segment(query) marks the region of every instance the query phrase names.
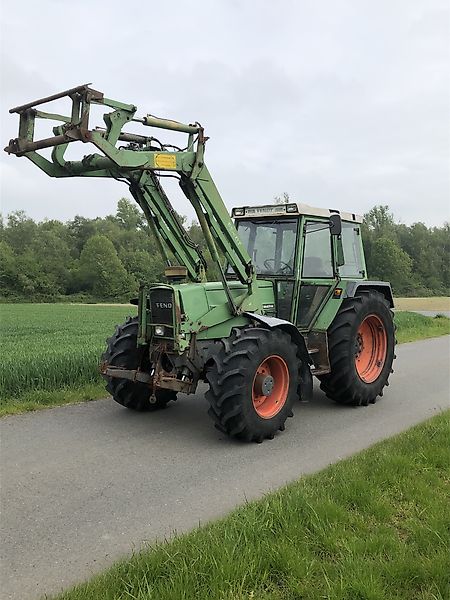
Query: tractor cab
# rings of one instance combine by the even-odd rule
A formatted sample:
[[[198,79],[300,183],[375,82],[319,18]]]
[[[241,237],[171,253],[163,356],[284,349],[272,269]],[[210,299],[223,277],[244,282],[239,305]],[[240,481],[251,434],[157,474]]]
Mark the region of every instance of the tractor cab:
[[[268,279],[273,282],[276,300],[276,313],[279,317],[293,322],[302,330],[309,330],[319,318],[322,306],[333,296],[340,280],[345,278],[362,279],[366,276],[360,230],[362,218],[354,214],[293,203],[288,204],[238,207],[232,211],[238,233],[254,264],[258,279]],[[227,275],[233,277],[233,273],[230,268]]]

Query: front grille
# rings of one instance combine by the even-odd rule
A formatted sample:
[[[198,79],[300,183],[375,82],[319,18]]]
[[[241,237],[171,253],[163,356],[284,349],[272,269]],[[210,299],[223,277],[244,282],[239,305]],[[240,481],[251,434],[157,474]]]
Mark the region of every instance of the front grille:
[[[173,290],[164,288],[156,288],[149,291],[150,300],[151,322],[155,324],[173,325],[173,313],[174,307],[173,294]]]

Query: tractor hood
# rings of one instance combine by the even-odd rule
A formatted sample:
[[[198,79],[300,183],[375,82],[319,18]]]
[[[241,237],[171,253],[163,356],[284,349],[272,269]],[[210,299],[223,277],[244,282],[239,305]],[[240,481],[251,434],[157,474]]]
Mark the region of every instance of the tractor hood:
[[[150,313],[148,323],[168,323],[170,314],[170,322],[174,326],[173,337],[176,345],[181,350],[192,334],[196,334],[199,339],[211,339],[224,337],[230,334],[232,327],[243,326],[248,323],[248,318],[244,316],[236,316],[231,313],[222,282],[201,283],[161,284],[149,287],[148,292]],[[245,310],[262,314],[273,314],[275,302],[273,285],[272,281],[258,280],[256,292],[245,302]],[[230,281],[229,285],[232,295],[238,306],[245,297],[248,290],[247,286],[237,281]],[[165,316],[163,321],[160,313]]]

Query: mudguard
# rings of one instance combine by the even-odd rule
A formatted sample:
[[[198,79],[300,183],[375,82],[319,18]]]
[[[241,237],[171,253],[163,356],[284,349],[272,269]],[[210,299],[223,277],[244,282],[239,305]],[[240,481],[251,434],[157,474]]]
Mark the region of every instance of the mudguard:
[[[390,283],[381,281],[373,281],[363,280],[359,281],[351,281],[347,283],[346,290],[343,298],[351,298],[357,295],[357,291],[368,290],[373,289],[383,294],[389,303],[391,308],[395,307],[394,306],[394,302],[392,290]]]

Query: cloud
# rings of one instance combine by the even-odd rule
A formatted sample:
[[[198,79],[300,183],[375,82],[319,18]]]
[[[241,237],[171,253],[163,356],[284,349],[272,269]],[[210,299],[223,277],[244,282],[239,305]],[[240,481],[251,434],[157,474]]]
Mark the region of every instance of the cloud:
[[[16,135],[17,120],[6,113],[6,107],[88,81],[114,99],[138,104],[140,114],[151,113],[187,121],[200,120],[210,137],[206,160],[227,205],[266,203],[285,190],[297,201],[364,212],[376,203],[389,204],[397,217],[405,222],[421,221],[437,225],[450,218],[450,133],[448,119],[450,105],[449,10],[447,2],[436,0],[358,2],[342,0],[317,3],[310,0],[253,3],[249,0],[189,1],[161,4],[156,11],[132,11],[129,17],[119,1],[68,4],[63,20],[48,19],[57,5],[51,0],[27,4],[27,18],[23,19],[23,6],[11,1],[2,14],[3,50],[1,120],[3,141]],[[36,218],[70,218],[77,213],[91,217],[115,211],[116,200],[128,191],[114,181],[50,180],[28,161],[4,155],[0,160],[2,167],[2,212],[22,208]],[[192,217],[194,213],[175,185],[169,185],[177,210]]]

